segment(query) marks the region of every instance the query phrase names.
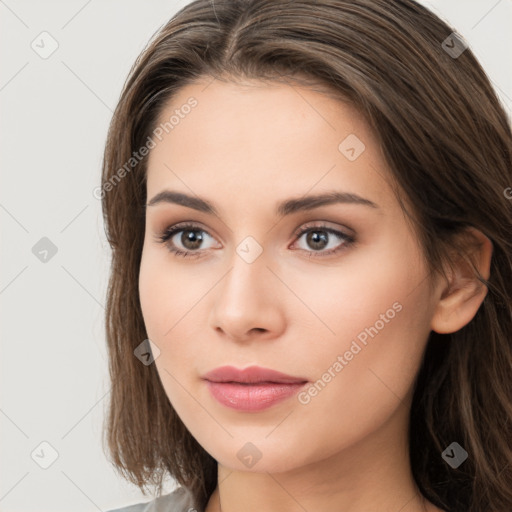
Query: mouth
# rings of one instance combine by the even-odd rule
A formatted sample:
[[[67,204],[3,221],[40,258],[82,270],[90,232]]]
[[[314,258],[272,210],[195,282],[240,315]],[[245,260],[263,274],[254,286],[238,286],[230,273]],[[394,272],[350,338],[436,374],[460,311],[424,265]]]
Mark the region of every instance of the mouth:
[[[229,366],[224,366],[207,373],[203,377],[211,394],[220,404],[239,411],[256,412],[270,407],[294,395],[308,383],[308,379],[288,375],[270,369],[254,366],[244,369],[239,369]]]

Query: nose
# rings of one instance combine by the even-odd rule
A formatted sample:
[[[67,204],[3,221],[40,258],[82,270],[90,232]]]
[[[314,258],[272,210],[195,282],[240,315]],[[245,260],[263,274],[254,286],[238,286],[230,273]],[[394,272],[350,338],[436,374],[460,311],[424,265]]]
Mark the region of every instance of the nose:
[[[215,289],[215,293],[212,298],[214,303],[210,317],[210,326],[219,333],[237,342],[246,342],[255,339],[270,339],[281,336],[285,328],[285,316],[283,298],[284,286],[268,266],[268,262],[264,251],[256,260],[249,263],[237,254],[233,256],[231,268]]]

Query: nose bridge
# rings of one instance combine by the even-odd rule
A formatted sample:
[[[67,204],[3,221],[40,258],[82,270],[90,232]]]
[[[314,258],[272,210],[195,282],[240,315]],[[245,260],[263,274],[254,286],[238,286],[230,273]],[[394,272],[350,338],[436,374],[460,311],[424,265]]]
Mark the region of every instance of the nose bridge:
[[[218,288],[215,299],[213,318],[214,327],[219,327],[227,334],[235,338],[242,338],[254,329],[272,331],[279,330],[281,314],[279,307],[277,295],[273,290],[275,277],[267,267],[269,260],[269,255],[257,241],[251,237],[246,237],[236,246],[231,258],[229,271]]]
[[[272,277],[271,273],[267,267],[268,261],[268,251],[264,251],[263,247],[251,236],[245,238],[235,247],[230,264],[231,270],[226,277],[226,282],[222,288],[222,294],[235,300],[238,304],[243,305],[249,298],[249,302],[253,302],[257,295],[260,300],[267,300],[265,289],[268,279]]]

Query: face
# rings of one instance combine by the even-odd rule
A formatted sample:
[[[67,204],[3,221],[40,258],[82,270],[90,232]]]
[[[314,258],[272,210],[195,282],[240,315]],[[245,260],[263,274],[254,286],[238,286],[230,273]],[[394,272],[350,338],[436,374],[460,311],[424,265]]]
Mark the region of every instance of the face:
[[[389,173],[373,132],[354,108],[313,90],[293,85],[246,82],[242,85],[215,81],[188,85],[168,104],[160,119],[163,124],[174,115],[173,129],[159,130],[148,160],[146,228],[140,273],[140,297],[148,338],[160,349],[155,364],[169,400],[192,435],[223,466],[245,470],[252,468],[250,460],[259,458],[252,471],[286,471],[325,459],[355,446],[384,429],[401,410],[405,422],[408,403],[428,336],[435,303],[429,293],[426,269],[420,247],[388,183]],[[296,379],[282,379],[262,373],[244,374],[258,382],[242,384],[243,374],[225,374],[205,380],[205,375],[224,365],[241,370],[254,366],[274,370]],[[166,192],[188,195],[188,203]]]

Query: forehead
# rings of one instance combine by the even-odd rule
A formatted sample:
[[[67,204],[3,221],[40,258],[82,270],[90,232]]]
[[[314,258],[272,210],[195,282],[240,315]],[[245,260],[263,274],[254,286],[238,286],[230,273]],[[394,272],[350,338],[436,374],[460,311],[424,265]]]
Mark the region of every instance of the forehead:
[[[249,195],[272,198],[306,194],[309,190],[316,193],[341,189],[368,197],[380,204],[386,200],[386,184],[383,178],[387,171],[375,135],[357,109],[322,93],[297,85],[251,81],[236,83],[211,80],[184,86],[166,105],[159,117],[159,138],[152,137],[157,145],[150,152],[147,178],[148,198],[165,188],[173,188],[207,197],[222,192],[233,201],[247,201]]]

